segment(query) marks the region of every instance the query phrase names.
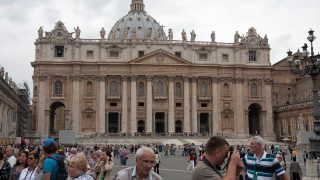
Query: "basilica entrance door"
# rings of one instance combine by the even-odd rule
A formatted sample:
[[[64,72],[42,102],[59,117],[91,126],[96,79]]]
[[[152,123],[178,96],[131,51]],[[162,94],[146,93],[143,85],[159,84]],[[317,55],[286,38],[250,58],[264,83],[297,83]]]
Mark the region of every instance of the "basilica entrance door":
[[[120,128],[119,127],[119,114],[114,112],[110,112],[108,116],[108,132],[113,133],[118,133]]]
[[[200,113],[200,133],[209,133],[209,114],[207,113]]]
[[[175,123],[175,133],[182,133],[182,122],[179,120],[178,119]]]
[[[165,133],[165,113],[161,112],[157,112],[155,115],[155,133]]]
[[[57,135],[58,137],[58,132],[61,130],[65,130],[65,116],[64,109],[65,111],[65,106],[63,103],[59,102],[55,102],[51,104],[50,109],[50,119],[49,132],[50,136],[56,137]]]
[[[251,104],[249,107],[248,119],[249,121],[249,134],[252,135],[260,134],[260,127],[261,111],[261,106],[257,104]]]
[[[141,133],[145,132],[145,122],[143,120],[139,120],[138,123],[138,132]]]

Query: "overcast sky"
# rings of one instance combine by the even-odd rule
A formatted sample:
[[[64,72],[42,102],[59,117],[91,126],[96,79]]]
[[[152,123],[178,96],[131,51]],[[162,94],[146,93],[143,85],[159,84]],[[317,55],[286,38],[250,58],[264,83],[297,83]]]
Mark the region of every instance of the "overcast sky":
[[[182,39],[180,34],[183,28],[187,31],[189,38],[189,32],[194,29],[197,35],[196,40],[203,41],[210,41],[210,35],[213,30],[216,32],[216,41],[221,42],[233,42],[234,32],[238,31],[241,35],[246,33],[250,27],[255,27],[261,36],[268,35],[271,52],[271,63],[274,64],[286,56],[286,53],[289,48],[295,51],[306,42],[307,32],[312,27],[315,31],[315,35],[319,37],[315,42],[315,51],[317,54],[320,50],[320,0],[144,0],[146,12],[163,25],[166,32],[172,27],[174,34],[174,39]],[[81,38],[99,38],[99,32],[102,26],[108,32],[117,20],[127,14],[131,0],[0,0],[0,65],[5,67],[5,69],[17,84],[27,81],[30,87],[32,87],[32,79],[33,69],[29,63],[34,61],[35,53],[35,48],[34,43],[37,36],[37,30],[42,25],[45,31],[51,31],[57,21],[61,20],[69,31],[72,32],[74,27],[79,26],[81,30]]]

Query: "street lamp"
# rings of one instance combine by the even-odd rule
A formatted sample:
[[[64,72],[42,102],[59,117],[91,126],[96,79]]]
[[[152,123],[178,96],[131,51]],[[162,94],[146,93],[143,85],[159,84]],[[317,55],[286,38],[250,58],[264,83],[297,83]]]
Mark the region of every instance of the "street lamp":
[[[311,29],[308,31],[309,35],[307,38],[311,44],[311,54],[309,55],[308,49],[308,45],[305,43],[302,47],[302,56],[293,56],[291,51],[290,50],[287,52],[288,56],[287,59],[290,66],[290,68],[294,74],[300,77],[305,76],[310,76],[312,81],[313,108],[314,126],[313,130],[316,135],[316,137],[309,138],[310,144],[310,152],[313,156],[314,158],[319,157],[320,157],[320,114],[319,99],[317,83],[317,77],[320,73],[320,55],[314,55],[313,46],[313,41],[317,38],[313,35],[314,31]]]

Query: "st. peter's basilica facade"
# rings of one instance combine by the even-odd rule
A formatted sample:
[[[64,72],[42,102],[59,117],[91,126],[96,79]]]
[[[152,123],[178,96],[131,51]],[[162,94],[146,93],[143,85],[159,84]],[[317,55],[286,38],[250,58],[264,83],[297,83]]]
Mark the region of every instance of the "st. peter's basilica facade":
[[[39,137],[54,135],[60,130],[73,130],[78,135],[99,133],[126,134],[146,133],[151,134],[197,134],[201,133],[210,135],[223,134],[240,137],[246,137],[250,135],[259,134],[268,139],[274,139],[272,111],[271,67],[269,55],[270,49],[267,36],[260,36],[254,28],[250,28],[244,37],[235,32],[233,43],[223,43],[215,41],[215,34],[213,30],[210,42],[200,42],[196,40],[196,33],[192,31],[189,38],[185,30],[181,30],[181,40],[174,40],[172,29],[166,34],[162,26],[144,10],[143,0],[132,0],[129,13],[117,21],[107,36],[104,27],[100,32],[100,39],[81,39],[81,28],[75,27],[73,32],[68,31],[63,22],[57,22],[53,30],[46,32],[40,27],[39,36],[35,43],[36,52],[35,61],[31,63],[34,68],[33,127]]]

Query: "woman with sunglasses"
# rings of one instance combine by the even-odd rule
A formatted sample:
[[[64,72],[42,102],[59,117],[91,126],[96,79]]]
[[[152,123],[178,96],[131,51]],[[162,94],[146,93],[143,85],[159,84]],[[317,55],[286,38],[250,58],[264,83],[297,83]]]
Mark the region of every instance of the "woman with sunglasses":
[[[20,175],[19,180],[35,180],[36,169],[39,159],[39,154],[35,151],[33,151],[29,153],[28,158],[28,162],[27,160],[28,167],[22,170],[21,174]]]

